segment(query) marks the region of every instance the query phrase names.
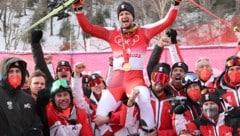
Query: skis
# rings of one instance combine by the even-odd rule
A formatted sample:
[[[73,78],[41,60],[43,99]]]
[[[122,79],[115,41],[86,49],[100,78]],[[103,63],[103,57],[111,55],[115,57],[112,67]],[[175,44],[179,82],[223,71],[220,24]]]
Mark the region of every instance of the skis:
[[[75,2],[75,0],[67,0],[67,1],[55,9],[53,10],[45,16],[39,20],[35,23],[33,24],[29,27],[25,29],[21,32],[22,35],[29,31],[30,30],[34,28],[49,18],[56,14],[62,10],[63,10]]]

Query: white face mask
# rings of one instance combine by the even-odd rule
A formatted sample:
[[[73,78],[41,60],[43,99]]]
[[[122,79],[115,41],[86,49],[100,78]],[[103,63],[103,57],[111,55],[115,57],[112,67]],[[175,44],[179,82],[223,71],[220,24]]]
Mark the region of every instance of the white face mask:
[[[215,105],[203,105],[203,112],[211,119],[213,119],[217,117],[219,113],[219,109],[217,104],[213,104]]]

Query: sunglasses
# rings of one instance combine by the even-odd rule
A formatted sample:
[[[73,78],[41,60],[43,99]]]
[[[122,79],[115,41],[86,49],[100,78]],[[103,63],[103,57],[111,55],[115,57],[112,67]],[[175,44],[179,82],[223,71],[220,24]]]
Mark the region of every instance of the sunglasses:
[[[191,83],[195,83],[199,81],[199,79],[197,75],[198,74],[192,73],[189,73],[185,74],[185,75],[182,80],[181,84],[184,86]]]
[[[57,68],[57,72],[70,71],[70,67],[65,66],[61,66]]]
[[[70,89],[70,87],[68,83],[65,79],[60,79],[56,80],[55,82],[53,82],[51,90],[51,93],[53,93],[60,89],[61,87],[65,89]]]
[[[237,58],[229,60],[226,62],[226,66],[229,67],[236,66],[240,66],[240,58]]]
[[[170,78],[169,75],[165,74],[166,73],[157,72],[153,72],[151,75],[151,80],[156,83],[162,83],[160,84],[164,85],[169,82]]]
[[[90,80],[89,85],[91,86],[89,87],[94,87],[99,85],[104,82],[101,80],[103,79],[97,78]]]

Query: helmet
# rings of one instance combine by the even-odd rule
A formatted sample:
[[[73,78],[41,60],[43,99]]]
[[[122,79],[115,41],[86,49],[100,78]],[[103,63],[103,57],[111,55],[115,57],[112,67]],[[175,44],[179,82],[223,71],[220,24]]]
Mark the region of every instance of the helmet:
[[[51,98],[54,99],[54,97],[57,93],[65,91],[68,91],[71,97],[72,100],[73,96],[72,98],[72,92],[71,88],[68,83],[67,80],[63,79],[59,79],[55,81],[54,81],[52,85],[51,92]]]
[[[200,81],[196,73],[190,72],[188,73],[186,73],[182,79],[181,83],[185,88],[189,85],[193,83],[198,83],[201,87]]]

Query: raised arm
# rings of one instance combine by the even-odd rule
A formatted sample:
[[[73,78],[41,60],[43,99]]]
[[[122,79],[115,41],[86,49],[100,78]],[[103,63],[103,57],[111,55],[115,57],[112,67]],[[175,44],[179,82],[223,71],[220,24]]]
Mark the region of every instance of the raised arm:
[[[36,30],[31,33],[31,48],[32,52],[35,65],[35,69],[39,69],[46,74],[47,79],[46,83],[46,87],[50,87],[52,84],[54,80],[52,76],[50,71],[49,70],[45,61],[43,52],[42,47],[40,43],[40,41],[42,38],[43,32],[40,30]]]
[[[169,50],[172,61],[173,64],[177,62],[184,62],[182,55],[180,51],[178,42],[177,41],[177,31],[174,29],[169,29],[166,34],[167,36],[171,38],[171,43],[172,45],[167,47],[169,47]]]
[[[156,44],[150,56],[147,66],[147,70],[149,81],[151,78],[151,71],[153,70],[154,66],[158,64],[160,60],[162,52],[163,52],[163,48],[164,46],[168,46],[170,43],[170,38],[168,37],[161,37],[157,45]]]
[[[174,0],[172,5],[169,11],[166,16],[162,19],[152,24],[149,24],[142,27],[145,28],[144,31],[145,36],[150,40],[150,39],[164,30],[168,27],[170,27],[175,21],[178,14],[179,9],[179,5],[181,1],[182,0]]]
[[[80,0],[76,2],[72,5],[72,6],[75,12],[77,19],[78,22],[84,32],[96,37],[101,38],[99,39],[103,39],[107,41],[108,41],[109,37],[110,37],[110,33],[111,31],[103,27],[96,25],[91,24],[89,20],[87,18],[82,10],[85,0]]]

